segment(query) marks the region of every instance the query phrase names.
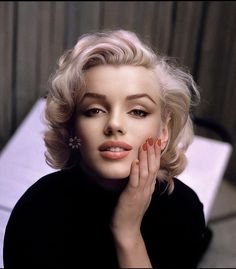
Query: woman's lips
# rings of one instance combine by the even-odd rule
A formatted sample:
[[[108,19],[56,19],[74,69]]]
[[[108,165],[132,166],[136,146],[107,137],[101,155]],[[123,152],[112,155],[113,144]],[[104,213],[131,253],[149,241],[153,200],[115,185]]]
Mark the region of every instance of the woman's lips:
[[[121,159],[125,157],[129,154],[129,151],[111,152],[113,151],[101,151],[100,153],[102,157],[109,159],[115,160],[117,159]]]
[[[121,159],[127,156],[128,155],[130,150],[132,150],[132,146],[122,141],[107,141],[105,142],[99,146],[99,149],[101,156],[105,158],[114,160]]]

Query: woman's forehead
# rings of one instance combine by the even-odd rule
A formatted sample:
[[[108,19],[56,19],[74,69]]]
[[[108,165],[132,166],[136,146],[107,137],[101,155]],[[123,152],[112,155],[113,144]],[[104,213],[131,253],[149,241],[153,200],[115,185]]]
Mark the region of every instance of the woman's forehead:
[[[114,66],[107,65],[101,66],[94,67],[88,70],[85,74],[85,87],[84,89],[85,93],[92,92],[97,93],[103,95],[114,95],[121,96],[125,97],[135,95],[146,95],[157,101],[159,100],[160,92],[160,86],[158,80],[154,71],[141,66]]]

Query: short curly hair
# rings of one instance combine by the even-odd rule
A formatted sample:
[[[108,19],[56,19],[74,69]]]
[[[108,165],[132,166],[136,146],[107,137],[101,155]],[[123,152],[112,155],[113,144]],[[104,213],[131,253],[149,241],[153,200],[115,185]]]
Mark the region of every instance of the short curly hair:
[[[76,112],[76,108],[83,96],[84,76],[85,72],[93,66],[104,65],[121,65],[142,66],[155,72],[160,85],[161,117],[162,123],[166,123],[169,119],[168,127],[170,136],[167,145],[162,153],[160,168],[158,175],[158,179],[167,181],[170,193],[173,188],[173,178],[181,173],[184,169],[186,165],[186,159],[185,152],[192,140],[193,134],[193,130],[192,121],[190,116],[192,107],[198,103],[200,99],[199,91],[197,86],[188,70],[183,68],[170,58],[156,53],[148,46],[133,32],[122,30],[113,30],[86,34],[81,36],[73,49],[67,51],[60,57],[56,71],[49,79],[49,90],[46,104],[45,115],[49,128],[45,133],[44,139],[47,149],[45,154],[47,163],[52,167],[58,169],[68,168],[74,165],[79,161],[74,152],[68,147],[68,141],[74,131],[74,123]]]

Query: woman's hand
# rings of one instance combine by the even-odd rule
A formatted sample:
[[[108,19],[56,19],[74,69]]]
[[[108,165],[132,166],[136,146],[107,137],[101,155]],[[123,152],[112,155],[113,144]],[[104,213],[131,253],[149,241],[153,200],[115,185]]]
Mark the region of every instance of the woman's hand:
[[[146,143],[141,146],[139,150],[138,159],[132,162],[130,175],[128,184],[120,196],[112,218],[111,227],[115,240],[119,244],[125,246],[133,246],[142,238],[140,230],[142,219],[150,203],[153,192],[155,188],[156,179],[160,164],[160,154],[161,150],[160,146],[161,142],[159,138],[154,144],[153,138],[149,138]]]

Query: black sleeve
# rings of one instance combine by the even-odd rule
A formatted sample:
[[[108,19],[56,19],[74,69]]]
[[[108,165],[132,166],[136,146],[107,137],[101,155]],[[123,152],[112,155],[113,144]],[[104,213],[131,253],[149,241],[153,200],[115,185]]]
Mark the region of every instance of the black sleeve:
[[[53,268],[60,264],[60,256],[58,250],[60,248],[59,241],[59,231],[57,231],[57,223],[59,223],[56,217],[58,214],[53,203],[55,197],[53,196],[52,192],[45,191],[45,185],[36,183],[26,191],[26,192],[19,200],[13,209],[6,227],[4,238],[3,251],[3,256],[4,268]]]
[[[170,253],[173,253],[173,257],[171,254],[169,260],[167,260],[167,263],[164,263],[164,267],[168,267],[183,268],[196,268],[199,262],[202,253],[204,241],[205,231],[206,231],[205,222],[203,211],[203,205],[199,202],[188,216],[187,212],[185,216],[179,216],[182,218],[182,222],[173,230],[168,237],[169,244],[170,248]]]
[[[145,228],[144,228],[146,236],[146,244],[151,262],[154,268],[196,268],[200,259],[204,245],[204,238],[206,229],[203,209],[203,205],[199,200],[196,194],[191,189],[187,188],[181,184],[181,186],[177,186],[175,190],[171,196],[165,195],[155,201],[155,211],[154,207],[150,210],[148,218],[144,224]]]
[[[34,226],[33,228],[34,223],[31,221],[35,217],[33,213],[28,205],[27,201],[21,198],[16,205],[13,210],[11,214],[6,228],[4,237],[3,254],[4,268],[27,267],[34,265],[31,259],[33,253],[38,251],[38,250],[32,248],[32,239],[36,236],[38,227]],[[35,228],[35,234],[33,231]]]

